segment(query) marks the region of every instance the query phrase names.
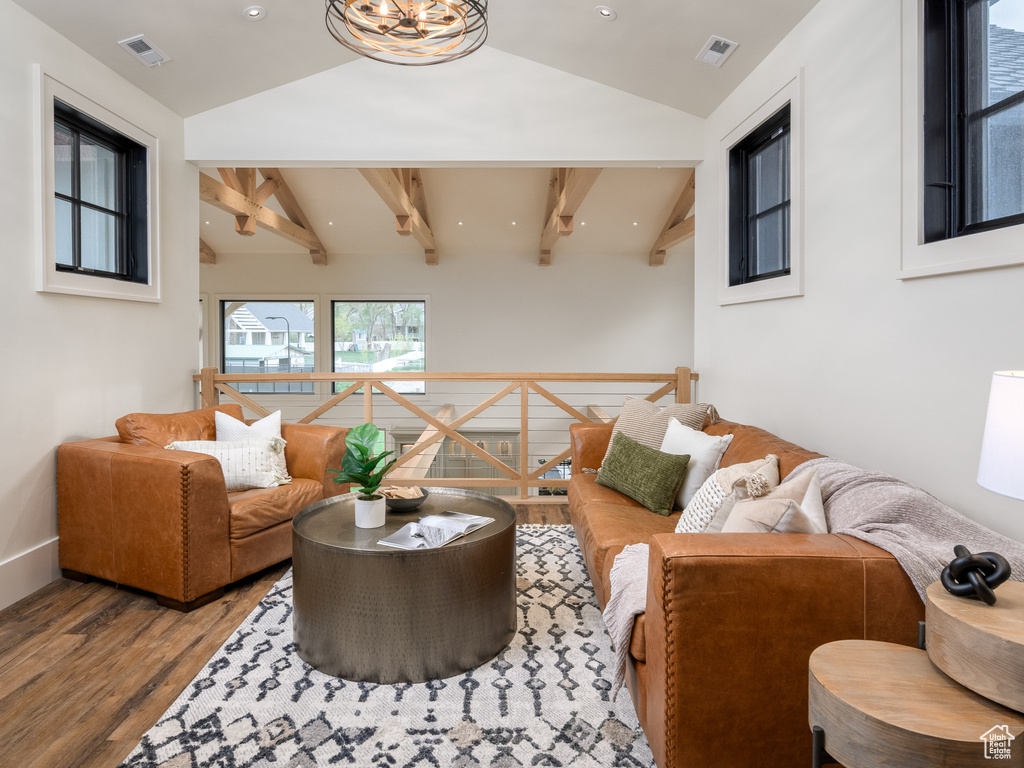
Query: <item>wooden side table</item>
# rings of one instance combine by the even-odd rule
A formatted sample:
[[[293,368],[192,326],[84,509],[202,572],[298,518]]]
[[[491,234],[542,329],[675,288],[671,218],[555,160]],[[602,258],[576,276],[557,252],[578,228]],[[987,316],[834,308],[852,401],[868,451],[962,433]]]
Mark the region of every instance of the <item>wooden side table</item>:
[[[823,728],[827,753],[847,768],[961,768],[1001,766],[1024,767],[1024,716],[1005,708],[959,685],[936,669],[924,651],[904,646],[874,641],[847,640],[826,644],[813,651],[809,665],[809,725]],[[990,757],[1008,744],[1009,759]]]
[[[926,647],[930,659],[939,669],[962,685],[991,700],[1020,712],[1024,712],[1024,582],[1006,582],[996,590],[996,605],[989,606],[979,601],[954,597],[937,582],[929,586],[927,593],[926,622]]]

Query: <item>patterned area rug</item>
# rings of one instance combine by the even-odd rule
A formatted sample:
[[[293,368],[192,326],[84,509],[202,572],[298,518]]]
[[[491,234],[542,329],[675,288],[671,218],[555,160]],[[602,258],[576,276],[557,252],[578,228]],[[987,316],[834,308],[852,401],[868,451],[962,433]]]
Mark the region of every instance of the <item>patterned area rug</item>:
[[[122,765],[173,768],[195,768],[199,766],[299,768],[336,764],[358,768],[568,766],[579,768],[655,766],[627,692],[610,699],[614,654],[570,526],[535,526],[517,529],[518,631],[509,647],[488,663],[461,676],[415,684],[384,685],[348,682],[316,671],[297,657],[292,644],[291,572],[285,575],[141,741]]]

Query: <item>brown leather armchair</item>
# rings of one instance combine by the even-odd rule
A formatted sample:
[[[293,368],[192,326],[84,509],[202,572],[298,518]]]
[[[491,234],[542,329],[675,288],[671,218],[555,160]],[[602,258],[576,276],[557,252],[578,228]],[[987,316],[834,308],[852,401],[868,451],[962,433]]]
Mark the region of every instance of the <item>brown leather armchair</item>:
[[[335,484],[327,469],[341,467],[347,429],[316,425],[282,424],[286,461],[293,483],[276,487],[228,493],[219,461],[204,454],[163,449],[174,440],[215,440],[214,412],[219,410],[241,420],[241,406],[229,404],[177,414],[132,414],[117,421],[118,436],[63,443],[57,450],[59,560],[64,576],[82,581],[95,577],[154,593],[160,604],[186,612],[221,596],[226,585],[291,557],[291,519],[308,504],[348,490]]]

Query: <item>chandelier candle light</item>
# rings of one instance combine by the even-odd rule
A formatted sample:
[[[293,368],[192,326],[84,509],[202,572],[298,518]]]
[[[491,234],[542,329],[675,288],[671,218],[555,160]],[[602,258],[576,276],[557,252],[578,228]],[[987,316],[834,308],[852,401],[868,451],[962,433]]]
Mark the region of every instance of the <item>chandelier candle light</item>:
[[[464,57],[482,46],[487,36],[487,0],[406,0],[326,0],[326,24],[333,37],[344,46],[365,57],[388,63],[410,66],[421,66],[441,63]]]

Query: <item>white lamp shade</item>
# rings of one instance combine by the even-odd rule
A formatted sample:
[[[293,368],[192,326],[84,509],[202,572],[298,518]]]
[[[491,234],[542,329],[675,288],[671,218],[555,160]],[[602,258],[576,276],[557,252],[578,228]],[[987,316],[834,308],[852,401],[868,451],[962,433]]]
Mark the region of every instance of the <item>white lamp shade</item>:
[[[993,374],[978,474],[978,483],[984,488],[1015,499],[1024,499],[1024,371],[1001,371]]]

